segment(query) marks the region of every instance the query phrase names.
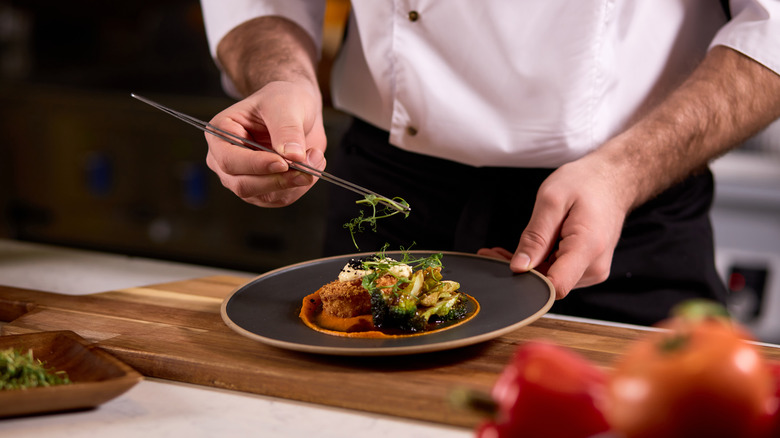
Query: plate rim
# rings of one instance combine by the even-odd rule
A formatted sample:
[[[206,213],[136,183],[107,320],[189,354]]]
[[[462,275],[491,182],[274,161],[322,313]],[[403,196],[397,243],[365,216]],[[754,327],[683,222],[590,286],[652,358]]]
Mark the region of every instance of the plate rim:
[[[238,325],[227,314],[227,306],[232,297],[248,285],[262,278],[302,266],[350,257],[355,258],[369,256],[377,252],[362,252],[324,257],[296,263],[284,266],[265,272],[234,288],[229,295],[225,297],[220,307],[220,314],[223,321],[230,329],[245,337],[258,341],[264,344],[287,350],[309,353],[343,356],[386,356],[424,353],[449,350],[481,343],[498,337],[532,323],[548,312],[555,301],[555,289],[549,279],[535,269],[517,275],[533,275],[542,280],[547,287],[548,297],[544,305],[531,315],[515,323],[502,328],[478,335],[440,343],[409,346],[387,347],[324,347],[284,341],[256,334]],[[477,254],[453,251],[411,250],[402,252],[413,254],[435,254],[440,253],[444,256],[453,255],[471,257],[509,264],[509,262],[496,258]],[[403,251],[387,251],[387,253],[394,254]]]

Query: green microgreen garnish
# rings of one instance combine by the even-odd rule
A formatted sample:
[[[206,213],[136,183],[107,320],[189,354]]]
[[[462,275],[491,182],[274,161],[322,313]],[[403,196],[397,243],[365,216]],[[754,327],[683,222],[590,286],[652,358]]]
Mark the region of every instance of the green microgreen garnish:
[[[32,350],[30,350],[26,353],[22,353],[15,349],[0,350],[0,390],[21,389],[45,386],[49,386],[72,383],[67,375],[64,371],[55,371],[46,367],[46,363],[33,357]]]
[[[372,231],[376,232],[377,228],[376,220],[382,219],[390,217],[400,213],[407,217],[410,212],[409,204],[404,199],[397,197],[391,199],[375,195],[366,195],[363,199],[356,201],[356,204],[367,205],[371,206],[371,214],[366,217],[364,210],[360,210],[359,216],[344,224],[344,228],[348,228],[354,245],[359,251],[359,247],[355,238],[355,234],[363,231],[366,225],[370,226]],[[380,203],[382,207],[379,207]]]
[[[431,254],[425,257],[414,257],[407,250],[401,249],[402,257],[400,261],[392,260],[386,256],[386,251],[389,244],[385,244],[382,249],[371,258],[362,262],[363,269],[372,271],[363,277],[362,284],[363,288],[370,292],[374,291],[381,288],[390,289],[393,293],[397,293],[406,286],[410,279],[396,276],[390,270],[395,266],[406,264],[412,268],[412,272],[420,269],[442,267],[442,253]],[[376,284],[377,279],[388,274],[393,275],[397,280],[393,285],[381,287]]]

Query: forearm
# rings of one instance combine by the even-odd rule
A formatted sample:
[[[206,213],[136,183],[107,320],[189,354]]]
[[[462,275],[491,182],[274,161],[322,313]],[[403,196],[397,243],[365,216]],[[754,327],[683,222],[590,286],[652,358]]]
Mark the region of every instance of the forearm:
[[[217,49],[217,56],[222,67],[242,95],[247,96],[270,82],[277,81],[303,82],[309,84],[313,90],[319,93],[316,75],[316,63],[317,57],[315,45],[307,33],[295,23],[280,17],[260,17],[248,21],[231,30],[220,42]]]
[[[712,159],[728,151],[759,131],[780,116],[780,76],[744,55],[725,47],[714,47],[702,63],[680,87],[627,130],[590,155],[603,160],[620,181],[627,182],[622,189],[629,208],[634,208],[708,163]]]

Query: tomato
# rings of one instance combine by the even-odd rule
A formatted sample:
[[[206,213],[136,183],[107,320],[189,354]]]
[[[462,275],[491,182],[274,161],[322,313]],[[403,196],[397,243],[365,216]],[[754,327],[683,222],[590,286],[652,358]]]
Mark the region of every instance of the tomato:
[[[634,343],[617,364],[608,384],[608,400],[606,414],[613,430],[628,438],[684,438],[699,437],[716,438],[767,437],[766,420],[776,405],[774,383],[766,363],[754,346],[746,341],[747,333],[735,324],[721,318],[704,317],[691,319],[681,316],[673,316],[661,325],[667,330],[653,333]]]
[[[499,410],[496,421],[486,422],[477,429],[477,437],[482,438],[536,437],[553,438],[585,438],[607,430],[608,425],[601,409],[606,387],[606,374],[572,351],[546,342],[534,341],[520,347],[512,360],[503,371],[493,388],[491,395]]]

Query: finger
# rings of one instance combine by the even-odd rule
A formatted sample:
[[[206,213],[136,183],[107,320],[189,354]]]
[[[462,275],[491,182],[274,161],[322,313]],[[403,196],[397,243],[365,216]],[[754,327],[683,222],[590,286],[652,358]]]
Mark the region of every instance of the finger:
[[[280,188],[287,188],[311,186],[319,179],[317,177],[308,173],[295,170],[292,170],[283,174],[284,182],[281,183]],[[326,160],[323,152],[318,149],[315,148],[307,150],[306,154],[306,163],[313,168],[321,171],[325,169],[326,165]]]
[[[290,168],[282,158],[275,154],[261,151],[256,151],[240,148],[230,144],[225,143],[222,145],[216,145],[210,148],[209,153],[216,168],[211,168],[216,172],[222,172],[228,175],[265,175],[286,172]]]
[[[256,205],[267,206],[273,206],[286,205],[299,197],[303,192],[296,190],[294,194],[289,191],[302,188],[307,189],[315,183],[316,179],[312,176],[296,170],[290,170],[286,172],[263,175],[251,174],[232,175],[221,171],[216,171],[223,185],[245,201]],[[310,166],[322,170],[326,165],[326,160],[322,152],[317,149],[311,149],[307,155],[307,161]],[[207,159],[208,167],[215,167],[212,163],[213,159],[210,154]],[[258,152],[248,151],[253,154]]]
[[[296,170],[292,170],[282,175],[283,180],[278,187],[281,189],[298,187],[311,186],[319,179],[316,176],[309,173]],[[306,164],[313,168],[321,171],[325,169],[326,165],[326,160],[322,151],[313,147],[306,152]]]
[[[510,267],[514,272],[525,272],[540,264],[548,257],[558,238],[565,215],[565,210],[552,200],[546,200],[540,191],[528,224],[521,235],[518,245],[511,260]]]
[[[575,288],[593,285],[605,281],[609,274],[612,252],[593,241],[591,237],[592,231],[586,230],[581,230],[577,233],[573,233],[563,237],[546,274],[555,287],[557,300],[562,298]]]
[[[295,161],[304,161],[306,158],[306,142],[304,126],[304,116],[301,112],[293,108],[285,107],[285,110],[272,110],[263,112],[263,118],[271,140],[271,147],[286,158]]]
[[[504,248],[498,247],[491,248],[482,248],[477,251],[477,254],[483,256],[490,257],[502,260],[511,260],[513,253],[509,251]]]
[[[229,175],[259,175],[284,172],[288,170],[287,162],[281,157],[275,153],[251,150],[239,147],[225,141],[211,134],[205,133],[209,149],[207,161],[211,161],[210,168],[217,173],[223,172]],[[219,115],[210,122],[219,128],[245,138],[253,138],[246,130],[242,124],[230,118],[223,118]]]
[[[587,255],[580,252],[572,251],[570,252],[559,252],[555,260],[547,269],[546,275],[555,288],[556,294],[556,299],[562,299],[575,287],[582,277],[589,265],[589,260]]]
[[[324,154],[321,150],[316,148],[312,148],[307,151],[307,158],[306,158],[308,165],[323,172],[326,166],[326,160]]]

